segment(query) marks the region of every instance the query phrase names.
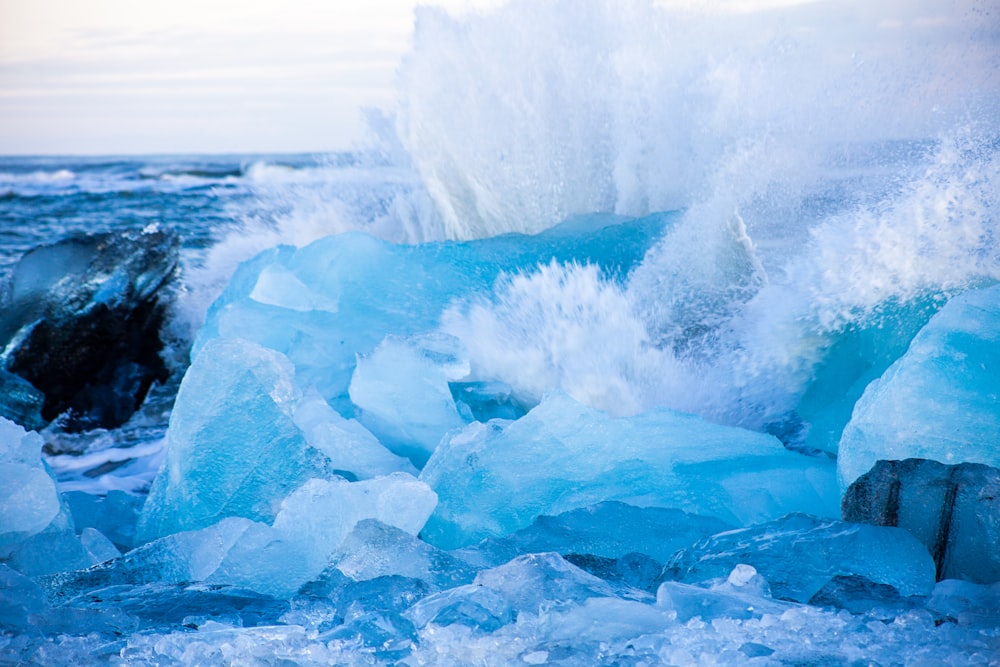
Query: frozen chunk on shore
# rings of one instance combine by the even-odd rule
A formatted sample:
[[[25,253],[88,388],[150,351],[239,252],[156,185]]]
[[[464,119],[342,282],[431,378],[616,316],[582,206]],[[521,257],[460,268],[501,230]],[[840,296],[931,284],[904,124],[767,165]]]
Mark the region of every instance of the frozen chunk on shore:
[[[208,342],[187,372],[180,387],[170,420],[166,461],[153,484],[140,517],[137,536],[140,543],[180,531],[204,528],[230,515],[266,522],[273,520],[280,501],[309,478],[332,476],[326,457],[310,445],[292,419],[300,394],[293,384],[294,368],[283,355],[241,339],[221,339]]]
[[[838,457],[838,475],[843,489],[870,469],[879,460],[930,459],[949,464],[972,462],[1000,468],[1000,448],[995,447],[1000,438],[1000,285],[986,289],[970,291],[951,299],[917,334],[906,353],[877,380],[870,384],[858,402],[840,441]]]
[[[506,536],[486,538],[476,545],[454,552],[472,563],[497,566],[523,554],[553,551],[562,554],[587,554],[606,559],[617,559],[630,554],[643,554],[663,563],[679,550],[700,540],[733,527],[714,517],[697,516],[672,508],[650,507],[641,508],[615,501],[608,501],[553,516],[539,515],[531,525]]]
[[[938,579],[963,579],[980,583],[1000,582],[1000,470],[980,464],[966,463],[951,466],[923,459],[908,459],[901,461],[880,461],[852,484],[843,497],[844,519],[884,526],[898,526],[905,529],[923,543],[935,560]]]
[[[466,422],[460,417],[448,383],[466,376],[469,368],[461,342],[452,336],[437,334],[404,339],[388,337],[369,355],[359,359],[349,389],[350,399],[358,409],[358,419],[374,433],[392,452],[409,457],[417,466],[423,466],[445,433],[463,426]]]
[[[836,575],[859,575],[873,582],[890,585],[905,596],[928,595],[934,584],[934,565],[927,551],[914,537],[904,530],[823,519],[801,514],[793,514],[765,524],[727,532],[708,538],[677,554],[664,570],[664,578],[694,583],[727,576],[739,564],[747,564],[755,568],[768,582],[774,597],[806,603]]]
[[[736,526],[773,519],[797,510],[830,517],[839,515],[833,462],[788,451],[772,436],[713,424],[696,417],[661,409],[618,420],[582,405],[563,394],[555,392],[524,417],[514,422],[494,420],[486,424],[475,423],[442,442],[420,476],[437,492],[441,502],[421,535],[442,549],[465,546],[489,536],[502,536],[528,526],[541,514],[556,514],[612,499],[635,505],[665,507],[717,518]]]

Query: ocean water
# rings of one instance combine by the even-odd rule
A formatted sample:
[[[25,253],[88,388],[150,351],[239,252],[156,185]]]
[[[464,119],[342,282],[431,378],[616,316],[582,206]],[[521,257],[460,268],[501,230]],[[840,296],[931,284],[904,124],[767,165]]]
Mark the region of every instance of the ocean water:
[[[911,537],[889,532],[817,549],[817,563],[801,557],[797,543],[835,544],[786,514],[836,520],[847,479],[836,458],[856,406],[871,385],[905,356],[912,342],[960,294],[992,305],[1000,272],[1000,16],[989,2],[808,3],[751,12],[628,1],[514,2],[456,18],[432,7],[417,10],[412,50],[398,66],[399,106],[370,112],[368,137],[351,151],[318,155],[0,157],[0,276],[29,248],[78,232],[171,228],[182,238],[181,269],[165,330],[171,377],[120,430],[66,434],[56,424],[41,433],[43,457],[74,527],[39,531],[85,544],[97,566],[86,571],[68,556],[29,577],[5,568],[0,663],[20,664],[1000,664],[1000,583],[927,580],[929,557]],[[666,577],[673,553],[736,527],[773,542],[779,558],[729,562],[721,579]],[[882,432],[965,432],[922,408],[878,422]],[[974,387],[959,375],[925,393],[980,396],[975,409],[1000,414],[988,370]],[[997,466],[996,435],[988,424],[970,435],[973,461]],[[821,582],[812,590],[772,596],[797,577]],[[993,364],[997,353],[970,344],[957,353]]]

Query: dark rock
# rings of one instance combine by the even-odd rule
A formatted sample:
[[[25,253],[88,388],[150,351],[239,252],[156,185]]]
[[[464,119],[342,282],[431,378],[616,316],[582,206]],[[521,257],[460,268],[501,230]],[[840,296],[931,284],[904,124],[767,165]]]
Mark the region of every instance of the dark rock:
[[[982,464],[964,463],[948,465],[926,459],[907,459],[900,461],[878,461],[870,471],[856,480],[848,489],[841,503],[844,520],[905,528],[927,547],[935,562],[938,580],[959,579],[981,583],[1000,582],[1000,470]]]
[[[169,374],[160,355],[163,345],[160,335],[166,304],[165,289],[177,271],[179,240],[174,232],[150,231],[76,236],[32,249],[21,258],[3,288],[0,298],[0,343],[3,347],[2,367],[44,395],[40,410],[42,424],[63,416],[63,428],[69,432],[97,428],[112,428],[123,424],[141,404],[153,382],[164,382]],[[31,391],[7,381],[0,388],[14,387],[19,393],[6,392],[0,403],[2,414],[31,429],[39,426],[32,422]]]

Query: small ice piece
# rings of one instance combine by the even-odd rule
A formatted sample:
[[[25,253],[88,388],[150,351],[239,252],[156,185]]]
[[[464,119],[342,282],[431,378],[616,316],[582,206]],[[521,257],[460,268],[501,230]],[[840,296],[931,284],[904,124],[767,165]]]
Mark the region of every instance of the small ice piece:
[[[330,467],[348,479],[367,479],[396,472],[404,472],[417,475],[419,471],[405,458],[394,454],[384,447],[375,436],[356,420],[346,419],[330,406],[314,389],[305,393],[294,413],[294,422],[304,434],[308,443],[327,457]]]
[[[419,467],[423,466],[445,434],[466,424],[459,414],[448,383],[468,375],[469,369],[462,343],[456,338],[443,333],[403,339],[388,336],[371,354],[359,358],[349,388],[350,399],[358,409],[358,420],[367,427],[393,452],[409,458]]]
[[[55,482],[43,465],[41,458],[42,437],[34,432],[28,432],[10,420],[0,417],[0,557],[6,548],[45,529],[60,513],[60,501]]]
[[[971,463],[948,465],[924,459],[907,459],[902,461],[880,461],[869,471],[853,482],[844,495],[842,506],[845,519],[884,526],[897,526],[910,532],[929,550],[935,561],[938,579],[958,578],[986,584],[1000,580],[1000,470],[986,465]]]
[[[962,625],[984,627],[994,629],[1000,627],[1000,582],[988,585],[979,585],[964,581],[950,579],[938,582],[925,605],[941,619],[955,621]]]
[[[418,533],[436,504],[436,495],[424,484],[406,473],[396,473],[390,476],[355,482],[338,479],[329,480],[311,479],[287,497],[282,503],[271,530],[250,534],[240,539],[204,581],[242,586],[277,597],[287,598],[321,574],[330,562],[340,554],[341,545],[360,520],[375,519],[412,535]]]
[[[310,445],[292,419],[300,396],[294,384],[295,370],[284,355],[241,339],[214,339],[204,346],[181,383],[170,419],[165,464],[154,481],[138,522],[138,542],[144,542],[180,531],[206,527],[228,516],[239,516],[270,523],[282,499],[308,479],[333,475],[325,456]]]
[[[834,517],[839,514],[834,462],[787,451],[774,436],[709,423],[697,417],[659,408],[633,417],[614,418],[579,403],[562,393],[552,393],[537,407],[517,421],[493,420],[486,424],[476,423],[442,441],[420,476],[439,494],[440,503],[421,536],[446,550],[468,545],[489,536],[502,536],[526,527],[540,514],[556,514],[611,499],[641,506],[667,507],[716,518],[736,526],[774,519],[797,510]]]
[[[773,600],[762,593],[762,587],[753,584],[745,586],[736,585],[727,579],[727,585],[707,588],[684,583],[670,581],[662,583],[657,590],[656,603],[659,608],[675,611],[678,622],[685,623],[697,616],[706,622],[721,618],[742,620],[759,619],[766,615],[779,616],[795,605]]]
[[[458,623],[485,632],[491,632],[516,620],[520,613],[537,614],[543,608],[549,611],[574,606],[596,597],[615,597],[614,589],[606,582],[572,565],[555,553],[524,555],[504,565],[479,573],[472,584],[458,587],[424,598],[404,614],[420,629],[430,623],[445,626]]]
[[[920,330],[905,353],[877,380],[871,383],[857,403],[839,444],[838,475],[843,490],[874,466],[877,460],[930,459],[949,464],[968,462],[1000,467],[1000,449],[994,445],[1000,440],[1000,332],[1000,285],[985,289],[969,291],[953,298]]]
[[[499,565],[523,554],[553,551],[562,554],[587,554],[608,559],[618,559],[628,554],[643,554],[662,563],[674,555],[676,551],[697,541],[734,527],[714,517],[697,516],[676,509],[656,507],[638,507],[615,501],[606,501],[587,507],[571,510],[555,516],[543,515],[536,518],[531,525],[502,538],[488,537],[476,545],[459,550],[455,554],[470,562],[491,566]]]
[[[806,603],[834,577],[840,575],[859,575],[873,582],[892,586],[904,596],[927,595],[934,585],[934,564],[927,551],[911,534],[900,529],[822,519],[802,514],[792,514],[772,522],[719,534],[702,541],[678,553],[664,569],[663,578],[693,583],[729,576],[735,566],[742,564],[752,566],[768,581],[774,597]]]
[[[355,581],[362,581],[390,575],[404,576],[425,581],[433,591],[470,583],[475,575],[475,569],[451,555],[420,540],[407,532],[373,519],[359,521],[338,549],[338,554],[333,560],[338,570]]]
[[[88,566],[93,562],[75,534],[72,517],[57,489],[55,481],[41,459],[42,438],[36,432],[27,432],[15,423],[0,417],[0,560],[29,577]]]

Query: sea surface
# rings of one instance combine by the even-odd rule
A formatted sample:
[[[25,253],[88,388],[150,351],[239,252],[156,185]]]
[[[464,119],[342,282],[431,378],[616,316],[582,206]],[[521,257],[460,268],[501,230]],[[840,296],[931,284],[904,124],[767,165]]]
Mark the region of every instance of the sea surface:
[[[941,3],[815,3],[748,13],[665,8],[652,2],[518,2],[456,18],[432,7],[418,11],[412,52],[399,64],[399,105],[370,113],[368,136],[351,150],[333,154],[0,157],[0,280],[26,250],[73,234],[169,227],[182,238],[181,261],[165,331],[171,377],[121,429],[67,435],[54,425],[41,432],[43,457],[73,515],[121,547],[140,547],[88,574],[48,572],[31,580],[4,569],[9,626],[0,635],[1,664],[1000,664],[1000,583],[907,579],[842,594],[839,605],[771,594],[800,563],[733,564],[720,578],[651,585],[670,556],[631,536],[637,555],[602,547],[615,527],[667,521],[653,510],[685,509],[689,541],[744,527],[791,555],[795,538],[782,543],[784,509],[835,522],[849,474],[837,463],[859,401],[945,308],[984,297],[1000,279],[1000,18],[991,3],[965,2],[957,12]],[[642,447],[674,429],[731,450],[652,455]],[[760,475],[747,482],[736,462],[757,446],[775,451]],[[905,571],[908,541],[893,554],[870,551],[884,571]],[[353,508],[349,525],[311,519],[332,506]],[[235,490],[218,512],[200,501],[232,481]],[[915,413],[891,413],[885,429],[903,433]],[[706,477],[659,465],[676,454]],[[823,557],[853,564],[851,548],[836,546]],[[967,460],[995,462],[995,439]],[[537,516],[558,514],[571,528],[550,530]],[[732,500],[764,489],[772,503]],[[272,462],[265,436],[289,449]],[[664,487],[687,489],[667,502]]]

